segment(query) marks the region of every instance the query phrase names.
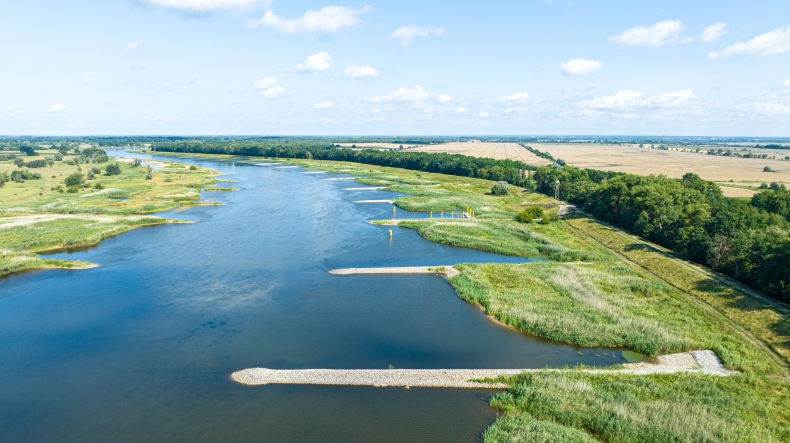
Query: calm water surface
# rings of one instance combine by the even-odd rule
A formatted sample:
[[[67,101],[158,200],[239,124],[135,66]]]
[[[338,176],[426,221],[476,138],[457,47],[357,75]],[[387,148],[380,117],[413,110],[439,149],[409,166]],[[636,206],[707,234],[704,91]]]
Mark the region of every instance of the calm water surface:
[[[0,440],[26,442],[184,441],[291,442],[421,441],[473,443],[497,415],[486,403],[495,391],[307,386],[240,386],[228,380],[231,372],[253,366],[276,368],[508,368],[534,368],[580,363],[601,365],[621,360],[596,358],[593,351],[555,344],[496,326],[479,309],[460,300],[445,280],[436,276],[332,276],[326,271],[342,267],[448,265],[463,262],[519,262],[525,260],[427,242],[412,231],[395,227],[393,241],[388,240],[387,227],[372,226],[365,221],[391,217],[391,206],[354,204],[353,200],[393,198],[393,194],[381,191],[345,191],[354,181],[326,181],[328,174],[306,175],[299,169],[277,169],[230,163],[186,160],[218,170],[238,183],[219,185],[237,187],[240,192],[204,194],[227,206],[194,208],[164,216],[195,221],[190,225],[170,225],[140,229],[106,240],[96,248],[52,256],[91,261],[102,266],[88,271],[37,271],[0,279]]]

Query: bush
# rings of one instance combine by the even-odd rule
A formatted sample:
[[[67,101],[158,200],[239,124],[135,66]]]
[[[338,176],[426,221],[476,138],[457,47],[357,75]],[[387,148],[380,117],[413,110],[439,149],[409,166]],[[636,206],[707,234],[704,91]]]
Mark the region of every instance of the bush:
[[[40,160],[36,160],[28,162],[24,162],[24,166],[30,168],[40,168],[48,166],[46,160],[44,160],[38,159]]]
[[[560,218],[557,210],[552,210],[548,211],[544,211],[542,215],[541,223],[544,224],[548,224],[553,221],[558,221]]]
[[[197,170],[198,168],[197,166],[193,165],[191,165],[189,169],[192,170]]]
[[[70,188],[72,187],[81,185],[83,181],[83,174],[79,172],[75,172],[70,175],[64,180],[64,184],[68,187]],[[73,192],[70,189],[69,192]]]
[[[41,174],[24,170],[16,170],[11,173],[11,179],[16,182],[21,183],[25,180],[38,180],[42,178]]]
[[[80,186],[78,185],[74,185],[76,186],[70,186],[67,188],[67,192],[70,193],[78,193],[80,189]]]
[[[565,166],[566,165],[566,161],[564,159],[558,158],[556,161],[557,164],[561,166]]]
[[[19,158],[17,158],[14,160],[14,164],[18,167],[21,168],[23,167],[25,163],[23,159]]]
[[[107,165],[106,168],[106,174],[107,176],[118,175],[121,173],[121,169],[119,164],[116,162],[117,163]]]
[[[54,155],[54,159],[57,161],[62,161],[64,157],[64,155],[59,152]]]
[[[499,181],[493,186],[491,191],[492,195],[507,195],[508,193],[508,183],[505,181]]]
[[[152,175],[150,172],[146,174],[145,178],[146,180],[150,180],[152,179]]]
[[[10,178],[7,173],[3,172],[4,173],[0,173],[0,187],[3,187],[5,183],[9,181],[10,179]]]
[[[166,175],[164,179],[164,182],[172,182],[172,178],[168,175]]]
[[[94,189],[99,190],[104,189],[104,187],[101,182],[97,182],[93,184]]]
[[[516,220],[521,223],[533,223],[535,218],[542,218],[544,213],[543,209],[539,206],[529,206],[523,211],[516,215]]]
[[[92,170],[89,170],[86,176],[86,177],[88,180],[92,180],[95,179],[95,175]]]
[[[774,172],[774,170],[769,166],[765,166],[763,170],[765,172]]]

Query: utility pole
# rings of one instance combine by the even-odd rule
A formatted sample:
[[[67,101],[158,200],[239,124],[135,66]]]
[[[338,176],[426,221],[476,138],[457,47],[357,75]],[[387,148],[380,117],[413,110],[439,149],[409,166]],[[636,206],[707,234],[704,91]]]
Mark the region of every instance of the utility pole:
[[[559,179],[556,179],[555,182],[555,201],[558,202],[559,200],[559,187],[560,183]]]

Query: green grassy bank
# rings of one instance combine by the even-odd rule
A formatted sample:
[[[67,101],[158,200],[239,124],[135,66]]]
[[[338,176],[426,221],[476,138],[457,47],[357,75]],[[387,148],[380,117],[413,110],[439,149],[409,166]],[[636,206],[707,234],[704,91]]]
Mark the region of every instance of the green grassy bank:
[[[34,253],[46,251],[95,245],[103,239],[138,227],[169,223],[164,219],[150,214],[175,208],[212,203],[200,201],[200,190],[215,183],[214,171],[203,168],[192,169],[182,164],[172,163],[163,165],[163,169],[154,172],[143,166],[118,161],[118,174],[107,175],[106,166],[117,164],[113,161],[101,163],[74,163],[81,158],[73,153],[54,161],[57,151],[37,151],[40,155],[34,158],[51,158],[50,166],[37,168],[19,167],[10,160],[0,161],[0,173],[10,176],[15,170],[38,174],[35,178],[6,182],[0,189],[0,250],[7,251],[7,259],[0,259],[0,276],[25,270],[53,268],[75,269],[87,267],[91,264],[66,260],[41,259]],[[81,175],[80,179],[68,185],[65,180],[74,174]]]

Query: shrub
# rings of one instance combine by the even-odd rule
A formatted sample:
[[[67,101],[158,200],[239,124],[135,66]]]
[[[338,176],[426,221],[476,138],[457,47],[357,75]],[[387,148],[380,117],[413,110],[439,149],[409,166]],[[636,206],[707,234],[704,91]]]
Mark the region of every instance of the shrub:
[[[566,165],[566,161],[564,159],[560,158],[559,157],[556,161],[557,164],[561,166],[565,166]]]
[[[24,166],[30,168],[40,168],[48,166],[46,160],[44,160],[38,159],[40,160],[36,160],[28,162],[24,162]]]
[[[493,186],[491,191],[492,195],[507,195],[508,193],[508,183],[505,181],[499,181]]]
[[[152,179],[152,175],[150,172],[146,174],[145,178],[146,180],[150,180]]]
[[[25,170],[16,170],[11,173],[11,179],[16,182],[21,183],[25,180],[36,180],[41,179],[41,175],[38,173],[32,172]]]
[[[0,173],[0,187],[3,187],[5,183],[9,181],[10,179],[10,178],[7,173],[3,172],[4,173]]]
[[[521,223],[532,223],[535,218],[542,218],[544,213],[543,209],[539,206],[529,206],[523,211],[516,215],[516,220]]]
[[[771,166],[765,166],[763,170],[765,172],[774,172],[774,171]]]
[[[118,175],[121,173],[121,169],[119,164],[116,162],[117,163],[107,165],[106,168],[106,174],[107,176]]]
[[[20,168],[24,166],[25,163],[23,159],[19,158],[17,158],[14,160],[14,164],[18,167]]]
[[[198,168],[197,166],[193,165],[191,165],[189,169],[192,170],[197,170]]]
[[[83,174],[79,172],[75,172],[70,175],[64,180],[64,184],[68,187],[70,188],[72,187],[81,185],[83,181]],[[70,189],[69,192],[73,192]]]
[[[67,188],[67,192],[70,193],[78,193],[80,188],[79,184],[74,186],[70,186]]]
[[[94,174],[99,174],[101,173],[101,169],[97,167],[92,167],[91,170]]]
[[[164,182],[172,182],[172,178],[168,175],[166,175],[164,179]]]
[[[95,182],[93,186],[95,188],[93,189],[99,190],[104,189],[104,187],[101,182]]]
[[[551,210],[549,211],[544,211],[542,215],[541,222],[543,224],[548,224],[553,221],[558,221],[560,218],[558,214],[557,210]]]
[[[92,170],[89,170],[86,176],[86,177],[88,180],[92,180],[95,179],[95,175]]]

